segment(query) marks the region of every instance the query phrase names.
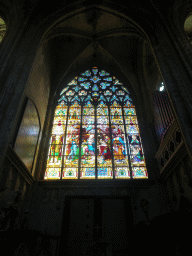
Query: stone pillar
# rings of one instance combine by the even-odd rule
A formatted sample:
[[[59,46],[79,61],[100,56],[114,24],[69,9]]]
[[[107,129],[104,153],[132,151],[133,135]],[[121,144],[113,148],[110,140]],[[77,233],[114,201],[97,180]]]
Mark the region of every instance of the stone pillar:
[[[192,78],[189,74],[189,70],[187,70],[180,57],[181,51],[180,54],[171,42],[170,38],[164,34],[159,41],[159,45],[153,46],[154,53],[157,59],[158,64],[163,77],[170,97],[172,102],[174,112],[179,125],[186,145],[190,156],[192,159],[192,125],[191,127],[192,119]]]
[[[34,61],[41,37],[42,37],[41,31],[37,31],[37,29],[34,25],[34,29],[30,29],[26,32],[23,27],[17,30],[17,36],[13,37],[10,32],[10,37],[7,36],[6,41],[3,42],[8,42],[7,49],[3,43],[2,47],[7,54],[6,59],[4,54],[0,49],[0,57],[2,52],[2,57],[0,60],[0,82],[1,86],[0,101],[0,124],[1,122],[0,131],[0,156],[1,154],[0,163],[0,168],[4,160],[7,149],[16,130],[23,105],[26,87],[30,72]],[[11,41],[10,43],[9,38]]]

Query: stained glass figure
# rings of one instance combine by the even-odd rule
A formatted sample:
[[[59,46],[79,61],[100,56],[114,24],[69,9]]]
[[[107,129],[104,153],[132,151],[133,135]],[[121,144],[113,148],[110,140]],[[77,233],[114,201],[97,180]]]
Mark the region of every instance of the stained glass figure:
[[[143,149],[136,112],[128,91],[117,79],[104,70],[100,70],[95,67],[82,73],[79,77],[75,77],[61,92],[61,97],[56,107],[48,153],[47,164],[44,179],[114,179],[143,179],[148,177]]]

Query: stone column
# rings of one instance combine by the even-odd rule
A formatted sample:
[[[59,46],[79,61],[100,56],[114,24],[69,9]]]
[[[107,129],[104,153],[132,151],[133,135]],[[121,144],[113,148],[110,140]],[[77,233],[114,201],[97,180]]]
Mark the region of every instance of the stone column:
[[[0,142],[0,166],[2,166],[9,143],[10,144],[12,137],[16,131],[16,129],[23,105],[26,87],[30,72],[34,61],[41,37],[42,37],[41,31],[37,31],[37,28],[30,29],[26,32],[24,26],[17,30],[17,35],[14,37],[10,34],[9,38],[7,35],[6,41],[2,43],[8,42],[7,49],[3,43],[2,48],[7,54],[6,59],[4,54],[0,49],[0,57],[2,52],[2,57],[0,60],[0,83],[1,87],[0,98]],[[13,31],[14,35],[16,33]]]

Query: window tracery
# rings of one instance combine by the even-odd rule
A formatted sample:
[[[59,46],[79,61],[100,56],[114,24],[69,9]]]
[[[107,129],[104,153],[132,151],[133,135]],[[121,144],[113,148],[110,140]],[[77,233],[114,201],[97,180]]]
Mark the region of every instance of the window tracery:
[[[116,77],[112,76],[104,70],[100,70],[97,68],[92,68],[91,70],[87,70],[76,77],[62,90],[55,113],[45,175],[44,179],[127,179],[148,178],[143,150],[135,108],[133,104],[128,91]]]

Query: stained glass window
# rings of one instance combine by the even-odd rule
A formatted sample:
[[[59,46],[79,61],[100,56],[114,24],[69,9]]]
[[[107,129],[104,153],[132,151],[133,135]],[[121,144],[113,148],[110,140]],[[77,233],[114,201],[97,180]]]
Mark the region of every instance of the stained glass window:
[[[104,70],[100,70],[97,67],[87,70],[76,77],[61,91],[60,98],[56,107],[55,112],[45,175],[44,179],[142,179],[147,179],[148,175],[145,160],[139,129],[135,107],[131,99],[128,89],[114,77]]]
[[[0,42],[1,42],[6,32],[6,25],[3,19],[0,17]]]

